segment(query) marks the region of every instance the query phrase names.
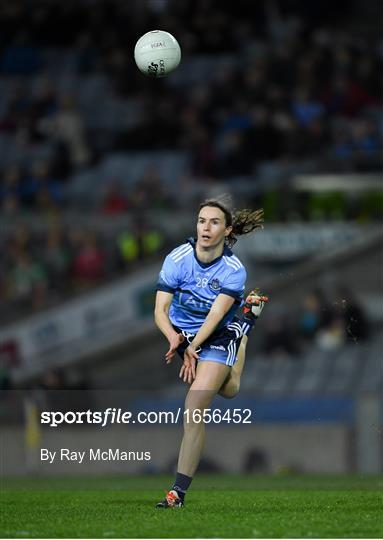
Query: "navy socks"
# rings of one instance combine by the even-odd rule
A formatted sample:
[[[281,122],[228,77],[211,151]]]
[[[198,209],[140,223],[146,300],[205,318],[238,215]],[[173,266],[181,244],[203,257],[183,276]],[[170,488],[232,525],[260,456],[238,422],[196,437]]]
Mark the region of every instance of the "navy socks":
[[[186,492],[189,487],[191,483],[193,478],[178,472],[177,472],[175,481],[172,487],[172,490],[178,491],[177,492],[182,502],[184,501],[185,496]]]

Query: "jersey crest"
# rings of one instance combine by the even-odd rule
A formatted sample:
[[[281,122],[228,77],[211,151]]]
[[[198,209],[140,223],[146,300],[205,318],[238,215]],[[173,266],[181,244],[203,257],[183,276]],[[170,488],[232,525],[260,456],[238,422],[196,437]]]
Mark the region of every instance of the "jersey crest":
[[[221,286],[219,281],[217,278],[213,278],[208,284],[210,289],[215,292],[219,291],[221,288]]]

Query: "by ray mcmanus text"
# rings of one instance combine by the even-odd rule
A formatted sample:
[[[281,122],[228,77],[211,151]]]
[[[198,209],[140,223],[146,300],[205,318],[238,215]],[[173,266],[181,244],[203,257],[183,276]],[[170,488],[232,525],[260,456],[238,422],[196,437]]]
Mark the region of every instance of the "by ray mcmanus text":
[[[67,449],[69,448],[62,448],[58,450],[50,450],[46,448],[40,448],[40,460],[51,464],[57,461],[64,461],[74,462],[80,464],[84,462],[84,460],[95,461],[151,461],[151,455],[150,451],[134,451],[110,448],[105,450],[99,448],[95,449],[90,449],[82,451]]]

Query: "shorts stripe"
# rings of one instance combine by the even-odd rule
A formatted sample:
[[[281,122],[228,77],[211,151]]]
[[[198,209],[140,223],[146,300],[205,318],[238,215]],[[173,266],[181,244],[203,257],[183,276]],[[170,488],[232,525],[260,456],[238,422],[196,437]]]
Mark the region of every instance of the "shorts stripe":
[[[229,365],[230,355],[231,355],[230,344],[229,344],[227,348],[228,350],[228,354],[226,360],[226,365]]]
[[[231,323],[228,327],[229,329],[236,330],[238,331],[237,338],[243,336],[246,330],[246,328],[244,328],[248,325],[245,323],[242,324],[242,325],[239,323]]]
[[[237,327],[231,328],[233,327],[228,326],[227,328],[231,331],[235,332],[236,335],[236,339],[240,339],[238,338],[241,337],[241,334]]]
[[[236,317],[229,325],[217,331],[200,346],[196,351],[199,355],[199,360],[202,361],[208,360],[232,367],[235,363],[240,341],[244,334],[246,327],[248,326],[246,322]],[[175,330],[182,333],[185,339],[179,346],[177,352],[183,360],[185,350],[194,338],[195,334],[174,326]]]
[[[181,332],[184,337],[185,337],[188,344],[192,344],[191,343],[194,338],[196,334],[190,333],[186,331],[182,330]],[[196,349],[197,354],[202,350],[201,346]]]
[[[233,350],[232,343],[231,340],[229,344],[227,347],[228,352],[226,362],[227,365],[230,366],[230,361],[233,354]]]
[[[236,322],[229,324],[228,327],[232,327],[238,329],[239,332],[242,332],[242,327],[240,323]]]
[[[234,340],[232,345],[233,349],[233,354],[231,363],[231,367],[235,362],[236,358],[236,343]]]
[[[226,361],[226,365],[232,366],[234,363],[236,354],[235,341],[236,340],[231,340],[227,348],[229,352],[228,353],[227,359]]]

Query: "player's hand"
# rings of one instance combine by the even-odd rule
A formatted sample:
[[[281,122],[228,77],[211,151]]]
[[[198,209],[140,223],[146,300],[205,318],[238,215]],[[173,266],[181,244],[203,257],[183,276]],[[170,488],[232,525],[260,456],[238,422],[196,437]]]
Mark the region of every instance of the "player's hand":
[[[199,358],[197,353],[195,349],[192,345],[189,345],[185,351],[184,356],[184,361],[182,366],[180,370],[179,377],[183,379],[184,382],[191,384],[194,380],[196,376],[196,365]]]
[[[166,354],[165,356],[166,362],[167,364],[171,363],[178,347],[184,340],[184,336],[180,333],[175,332],[173,336],[169,339],[169,349]]]
[[[195,372],[196,370],[195,365],[195,361],[191,362],[187,361],[182,364],[180,371],[179,376],[185,383],[192,384],[195,378]]]
[[[193,375],[192,366],[188,364],[184,363],[181,368],[180,370],[179,377],[185,382],[191,385],[194,380],[195,376]]]

